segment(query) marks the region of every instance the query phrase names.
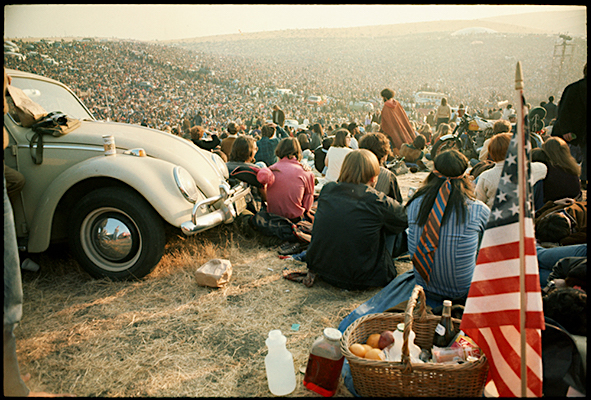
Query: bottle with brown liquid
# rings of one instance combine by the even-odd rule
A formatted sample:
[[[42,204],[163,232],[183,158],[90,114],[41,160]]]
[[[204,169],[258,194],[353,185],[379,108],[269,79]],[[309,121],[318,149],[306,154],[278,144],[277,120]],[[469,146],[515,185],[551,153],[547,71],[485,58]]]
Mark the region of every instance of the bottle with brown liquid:
[[[452,304],[450,300],[444,300],[443,304],[443,308],[441,320],[436,327],[433,339],[433,345],[441,348],[448,347],[457,334],[458,333],[454,326],[452,322],[451,315],[451,308]]]
[[[323,332],[323,336],[319,337],[314,343],[311,349],[303,383],[306,388],[320,394],[325,397],[332,397],[336,392],[338,387],[344,359],[340,349],[340,342],[342,335],[339,330],[332,328],[326,328]]]

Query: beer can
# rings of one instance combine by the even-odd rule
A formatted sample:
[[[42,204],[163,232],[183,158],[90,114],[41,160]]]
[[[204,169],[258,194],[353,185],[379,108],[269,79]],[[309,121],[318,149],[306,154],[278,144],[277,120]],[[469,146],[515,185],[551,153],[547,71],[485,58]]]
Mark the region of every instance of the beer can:
[[[116,153],[115,140],[113,136],[111,135],[103,135],[104,152],[105,156],[115,155]]]

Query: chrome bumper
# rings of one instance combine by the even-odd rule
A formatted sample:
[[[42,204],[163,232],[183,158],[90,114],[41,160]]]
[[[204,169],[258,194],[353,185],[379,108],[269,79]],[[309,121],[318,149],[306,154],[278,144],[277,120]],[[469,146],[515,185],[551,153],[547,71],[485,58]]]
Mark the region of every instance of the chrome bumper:
[[[241,213],[246,207],[246,203],[250,200],[251,192],[250,188],[244,182],[232,188],[226,183],[220,185],[220,194],[203,200],[194,204],[192,212],[192,220],[181,224],[181,230],[185,235],[190,236],[214,227],[222,223],[231,223],[237,215]],[[220,201],[222,202],[220,207],[213,211],[197,217],[198,210],[211,206]]]

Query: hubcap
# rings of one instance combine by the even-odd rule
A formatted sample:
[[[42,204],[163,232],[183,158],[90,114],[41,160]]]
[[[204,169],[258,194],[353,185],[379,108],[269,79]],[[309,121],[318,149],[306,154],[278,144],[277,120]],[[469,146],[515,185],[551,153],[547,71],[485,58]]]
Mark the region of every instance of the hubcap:
[[[80,232],[81,243],[84,250],[93,263],[103,269],[114,272],[126,270],[134,264],[140,256],[141,238],[138,227],[128,215],[117,209],[106,207],[95,210],[87,215],[82,224]]]

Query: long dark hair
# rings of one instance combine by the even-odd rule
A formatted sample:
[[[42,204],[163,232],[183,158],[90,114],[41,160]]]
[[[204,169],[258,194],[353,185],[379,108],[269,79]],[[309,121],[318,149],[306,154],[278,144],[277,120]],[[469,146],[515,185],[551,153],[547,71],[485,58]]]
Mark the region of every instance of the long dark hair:
[[[461,222],[465,221],[468,211],[466,203],[467,198],[474,199],[473,183],[465,173],[469,165],[469,161],[463,154],[456,150],[452,149],[438,154],[434,161],[434,168],[442,175],[450,178],[452,187],[448,201],[442,220],[442,225],[447,220],[452,212],[458,213]],[[424,196],[423,200],[420,207],[418,217],[418,225],[422,227],[426,223],[440,188],[445,181],[445,179],[438,177],[435,172],[431,172],[421,186],[413,196],[407,203],[407,206],[419,197]]]

